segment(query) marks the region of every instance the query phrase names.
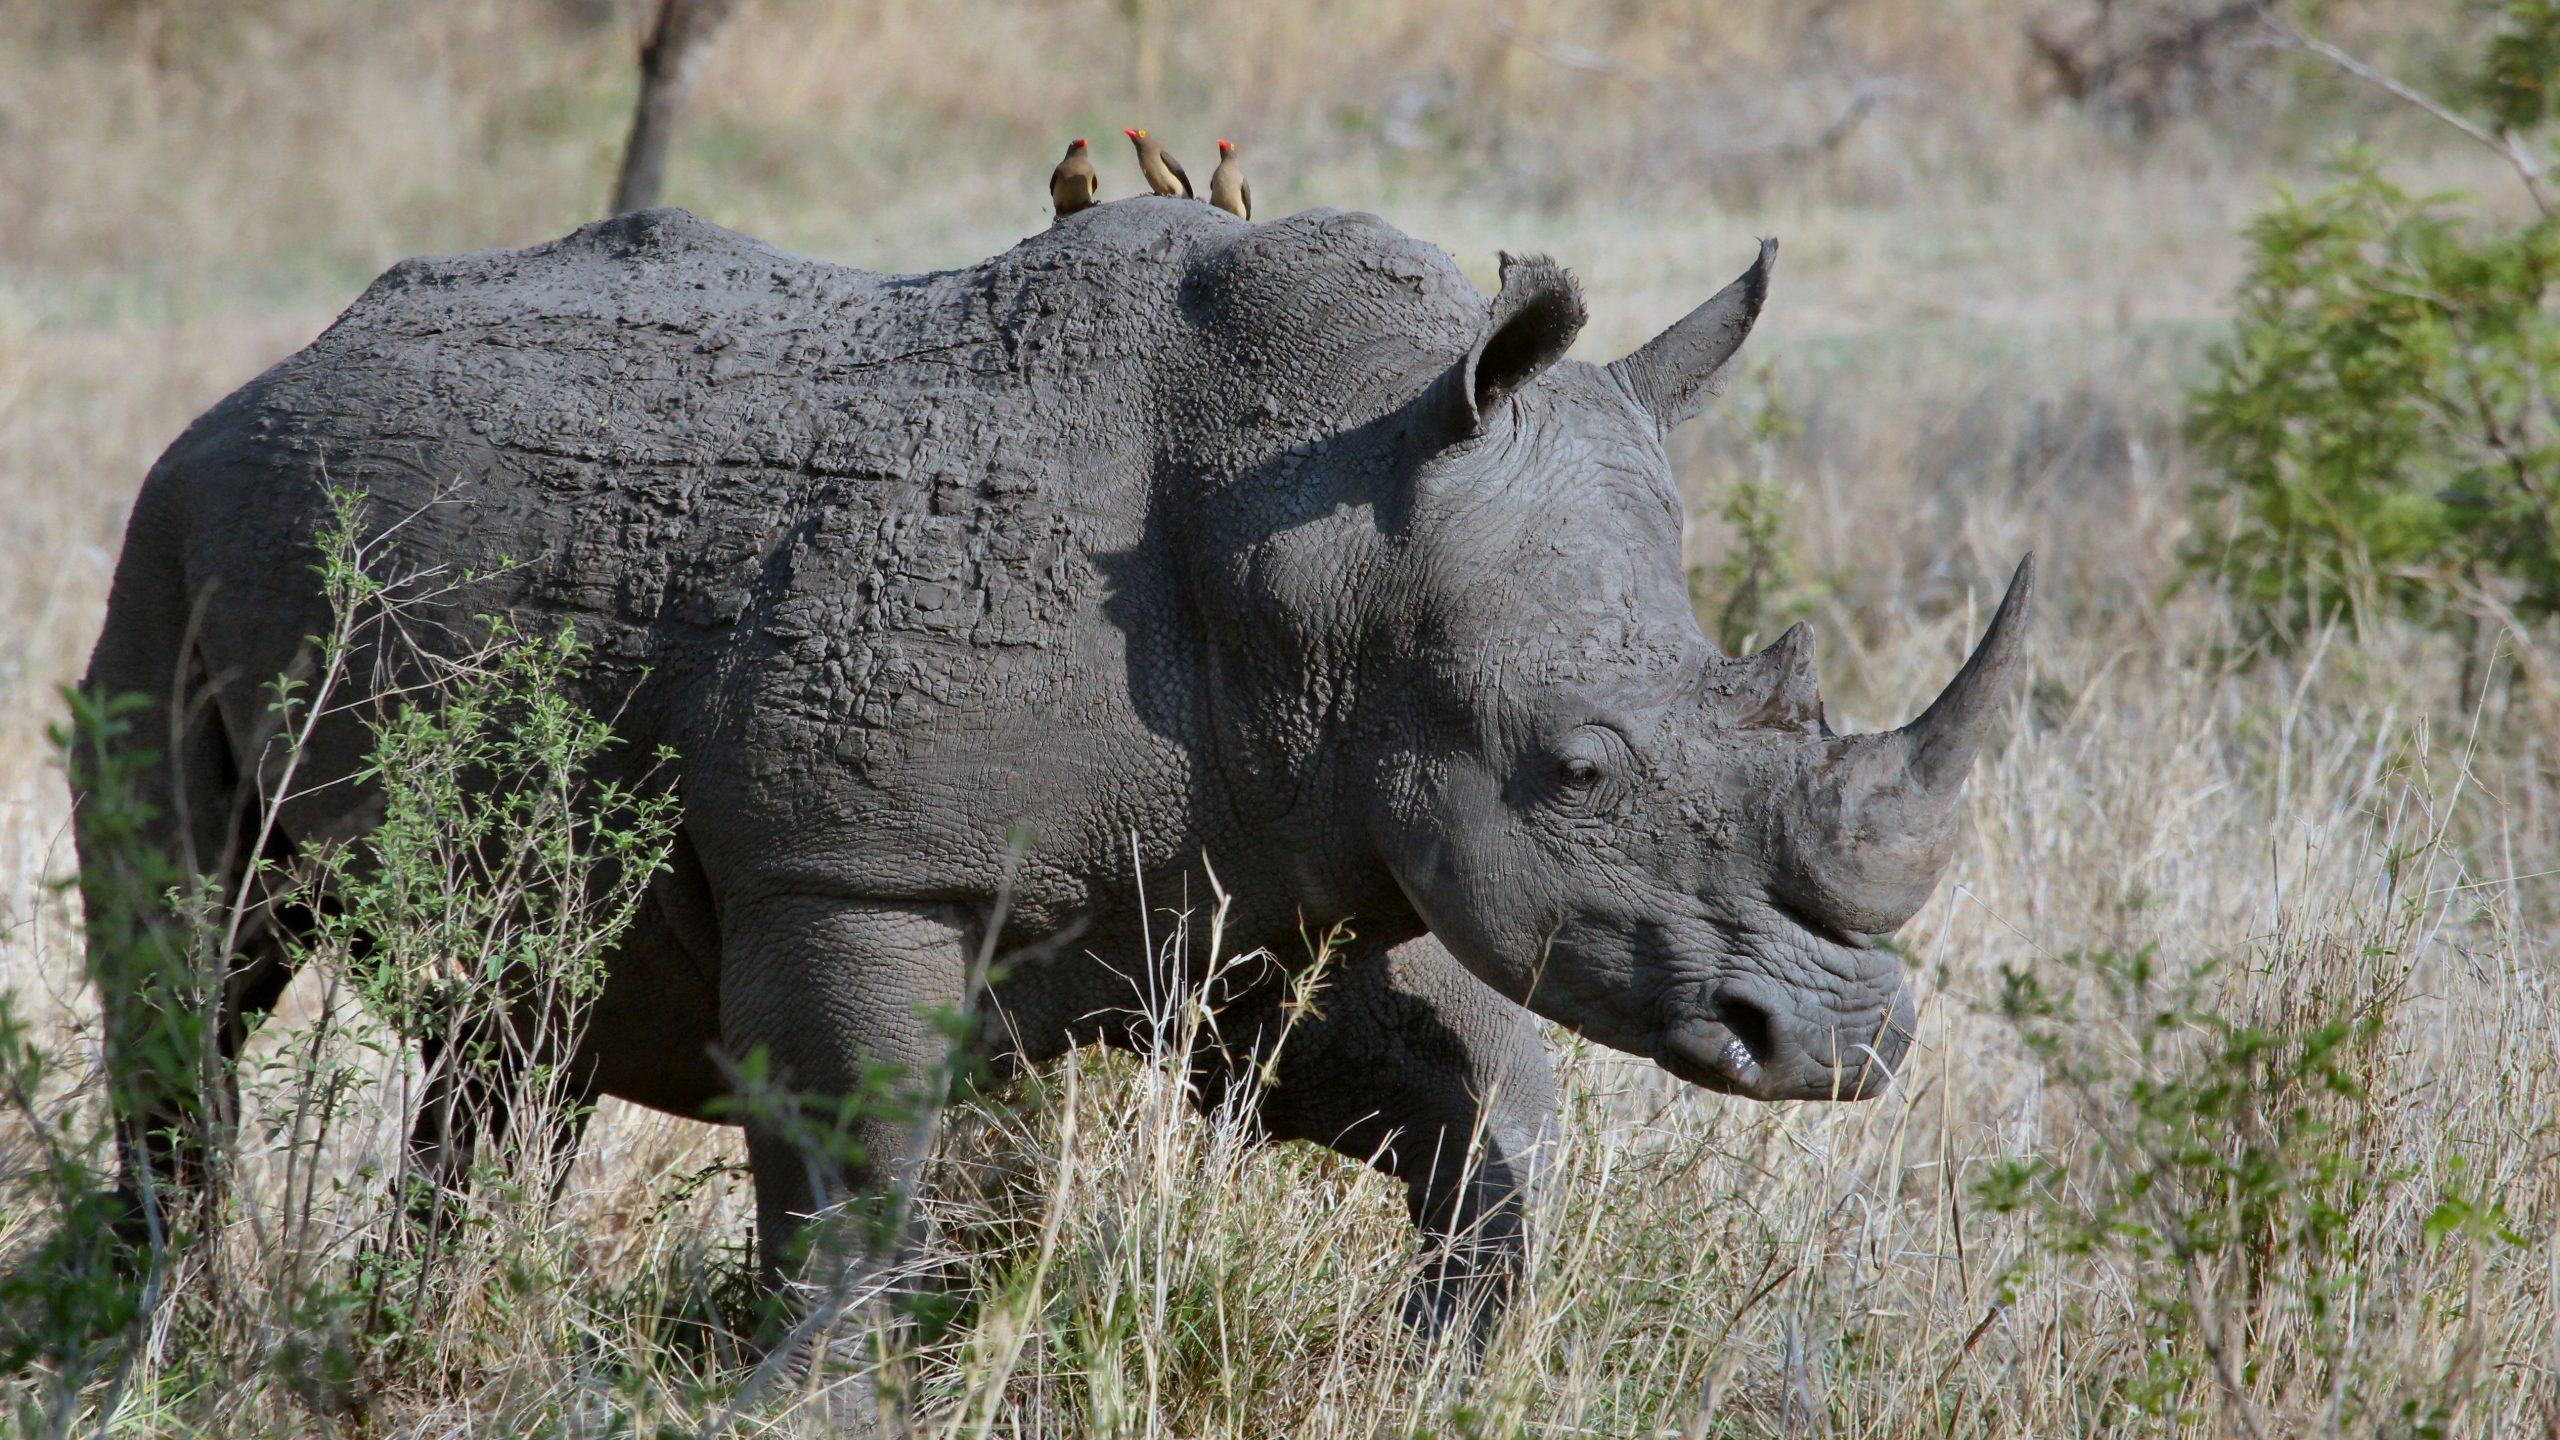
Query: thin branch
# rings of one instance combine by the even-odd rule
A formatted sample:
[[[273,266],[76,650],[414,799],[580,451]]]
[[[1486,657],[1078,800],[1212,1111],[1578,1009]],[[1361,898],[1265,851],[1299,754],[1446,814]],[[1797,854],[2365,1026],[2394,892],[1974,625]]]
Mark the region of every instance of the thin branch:
[[[2555,214],[2553,200],[2545,185],[2542,172],[2527,149],[2511,132],[2492,130],[2430,96],[2385,73],[2332,44],[2305,34],[2288,22],[2271,14],[2266,21],[2280,45],[2311,55],[2418,108],[2503,157],[2516,170],[2538,211],[2547,218]]]

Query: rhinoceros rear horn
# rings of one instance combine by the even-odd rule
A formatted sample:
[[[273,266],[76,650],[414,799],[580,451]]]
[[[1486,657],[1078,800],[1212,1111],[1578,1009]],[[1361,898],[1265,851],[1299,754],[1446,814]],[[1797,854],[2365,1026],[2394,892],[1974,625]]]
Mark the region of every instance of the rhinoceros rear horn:
[[[1820,725],[1822,715],[1811,625],[1799,620],[1765,649],[1743,658],[1743,674],[1732,716],[1737,723],[1800,727]]]
[[[1694,415],[1705,397],[1722,394],[1726,366],[1747,337],[1763,305],[1778,243],[1771,237],[1761,241],[1758,257],[1749,269],[1714,296],[1633,353],[1611,364],[1610,370],[1666,433]]]
[[[1505,252],[1501,257],[1501,288],[1478,340],[1441,385],[1434,387],[1434,401],[1444,412],[1444,428],[1453,440],[1477,434],[1505,399],[1517,394],[1564,356],[1588,318],[1584,300],[1571,274],[1544,256],[1515,257]]]
[[[1823,762],[1807,771],[1785,818],[1789,863],[1783,880],[1799,907],[1843,930],[1879,934],[1897,927],[1926,901],[1955,846],[1963,783],[2014,683],[2033,578],[2031,555],[2021,562],[1985,635],[1957,676],[1919,718],[1899,730],[1830,739]]]

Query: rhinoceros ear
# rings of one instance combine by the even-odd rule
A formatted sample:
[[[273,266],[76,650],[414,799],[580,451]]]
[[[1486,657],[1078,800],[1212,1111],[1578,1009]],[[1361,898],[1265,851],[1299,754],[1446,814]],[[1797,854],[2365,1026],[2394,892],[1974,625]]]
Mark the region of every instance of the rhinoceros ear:
[[[1705,397],[1722,394],[1725,367],[1746,339],[1763,304],[1777,247],[1775,238],[1762,240],[1757,260],[1743,275],[1631,355],[1612,363],[1608,368],[1665,433],[1695,414]]]
[[[1514,257],[1506,252],[1500,256],[1502,283],[1483,332],[1467,355],[1435,391],[1434,401],[1442,410],[1447,435],[1459,440],[1479,433],[1504,400],[1518,393],[1564,356],[1588,317],[1578,285],[1565,269],[1543,256]]]

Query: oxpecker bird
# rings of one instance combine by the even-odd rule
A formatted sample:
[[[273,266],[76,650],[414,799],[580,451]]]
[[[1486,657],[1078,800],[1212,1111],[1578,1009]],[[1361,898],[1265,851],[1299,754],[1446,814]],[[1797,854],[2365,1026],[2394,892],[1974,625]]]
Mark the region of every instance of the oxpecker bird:
[[[1071,142],[1063,158],[1053,170],[1048,184],[1057,218],[1062,218],[1095,204],[1098,193],[1099,178],[1097,170],[1087,153],[1087,140],[1080,138]]]
[[[1124,134],[1132,141],[1137,153],[1142,172],[1155,195],[1196,198],[1192,185],[1179,162],[1143,129],[1124,129]]]
[[[1252,202],[1249,182],[1245,177],[1234,144],[1221,138],[1217,143],[1221,157],[1212,177],[1210,189],[1210,204],[1250,221],[1252,214]]]

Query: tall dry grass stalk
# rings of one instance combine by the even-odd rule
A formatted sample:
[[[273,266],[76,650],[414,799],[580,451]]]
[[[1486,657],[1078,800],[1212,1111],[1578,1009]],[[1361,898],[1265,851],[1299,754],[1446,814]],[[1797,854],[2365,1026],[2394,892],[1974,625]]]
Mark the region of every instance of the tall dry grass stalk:
[[[1738,478],[1779,477],[1795,578],[1778,603],[1816,621],[1835,722],[1895,724],[1949,672],[2018,551],[2045,560],[2035,679],[1973,784],[1968,840],[1934,902],[1901,936],[1924,1004],[1916,1059],[1890,1097],[1858,1107],[1757,1107],[1691,1092],[1649,1067],[1557,1036],[1567,1095],[1529,1283],[1478,1370],[1408,1341],[1395,1318],[1411,1235],[1389,1185],[1328,1153],[1259,1147],[1234,1115],[1193,1116],[1170,1058],[1079,1058],[952,1113],[930,1191],[928,1268],[960,1308],[886,1332],[910,1352],[873,1375],[826,1371],[735,1416],[736,1434],[815,1434],[894,1406],[921,1432],[954,1435],[2560,1434],[2559,698],[2531,680],[2449,706],[2459,655],[2415,632],[2315,635],[2292,657],[2250,656],[2212,586],[2179,572],[2191,474],[2174,416],[2237,263],[2236,225],[2290,159],[2281,144],[2198,123],[2138,151],[2077,118],[2016,104],[2013,5],[1891,6],[1602,7],[1561,1],[1516,7],[1212,4],[1159,37],[1158,129],[1254,139],[1266,204],[1374,207],[1488,274],[1495,247],[1552,249],[1593,291],[1592,355],[1624,348],[1737,269],[1760,230],[1788,244],[1763,338],[1795,429],[1759,439],[1712,419],[1675,448],[1705,567],[1733,543],[1714,518]],[[613,8],[269,4],[0,10],[0,725],[0,979],[65,1066],[39,1108],[62,1125],[93,1113],[96,1006],[81,988],[63,785],[40,737],[95,631],[125,503],[151,457],[192,414],[315,332],[377,267],[405,253],[544,239],[597,211],[627,104],[629,25]],[[529,1192],[490,1211],[503,1235],[411,1355],[336,1386],[277,1266],[346,1264],[367,1172],[396,1166],[412,1072],[362,1011],[314,980],[251,1045],[235,1227],[189,1293],[221,1298],[209,1334],[164,1332],[128,1381],[116,1425],[130,1433],[694,1433],[721,1414],[747,1365],[749,1198],[731,1134],[607,1105],[556,1203]],[[884,269],[964,262],[1032,230],[1056,138],[1136,122],[1123,5],[756,6],[722,44],[676,166],[675,198],[777,240]],[[2068,1235],[2069,1218],[2161,1166],[2131,1225],[2191,1227],[2216,1198],[2143,1146],[2170,1132],[2141,1099],[2212,1069],[2212,1038],[2149,991],[2113,990],[2092,958],[2146,955],[2163,978],[2203,968],[2197,1008],[2280,1036],[2362,1016],[2342,1088],[2239,1116],[2207,1139],[2315,1161],[2295,1189],[2343,1217],[2316,1254],[2264,1228],[2257,1248],[2184,1255]],[[1748,144],[1817,129],[1876,74],[1909,84],[1824,156],[1752,159]],[[2073,1005],[2075,1081],[2004,1011],[2018,974]],[[2001,1209],[1998,1179],[2030,1162],[2045,1200]],[[0,1214],[0,1259],[24,1252],[47,1216]],[[0,1171],[29,1165],[34,1132],[0,1118]],[[2459,183],[2473,162],[2408,149],[2399,164]],[[328,1097],[325,1144],[294,1122]]]

